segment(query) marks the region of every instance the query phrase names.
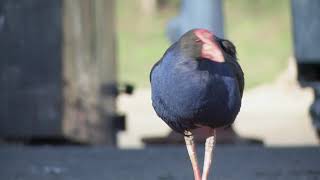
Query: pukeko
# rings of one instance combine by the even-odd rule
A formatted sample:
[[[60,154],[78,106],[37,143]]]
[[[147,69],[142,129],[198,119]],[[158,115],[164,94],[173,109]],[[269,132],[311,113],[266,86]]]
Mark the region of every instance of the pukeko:
[[[176,42],[169,47],[163,56],[153,67],[150,74],[150,78],[152,95],[152,105],[158,116],[170,127],[175,131],[184,134],[187,150],[191,161],[195,179],[199,180],[201,179],[193,137],[193,129],[200,127],[210,127],[210,135],[206,138],[205,151],[202,180],[207,180],[211,164],[212,156],[212,152],[215,146],[215,128],[232,125],[240,109],[242,96],[244,87],[244,76],[241,68],[237,61],[235,45],[228,40],[222,39],[216,36],[211,32],[205,29],[194,29],[187,32]]]

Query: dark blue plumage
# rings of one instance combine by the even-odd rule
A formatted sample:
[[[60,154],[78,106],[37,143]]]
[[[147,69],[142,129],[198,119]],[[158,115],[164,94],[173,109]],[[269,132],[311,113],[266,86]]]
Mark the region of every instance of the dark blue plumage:
[[[221,63],[201,57],[201,49],[193,30],[187,33],[177,42],[170,47],[159,61],[155,64],[150,73],[150,77],[152,92],[152,104],[158,116],[162,119],[175,131],[182,133],[186,130],[190,130],[200,126],[208,126],[214,128],[231,125],[234,121],[240,109],[244,82],[243,77],[243,73],[236,59],[234,46],[230,41],[224,40],[217,37],[212,37],[222,51],[224,56],[225,62]]]

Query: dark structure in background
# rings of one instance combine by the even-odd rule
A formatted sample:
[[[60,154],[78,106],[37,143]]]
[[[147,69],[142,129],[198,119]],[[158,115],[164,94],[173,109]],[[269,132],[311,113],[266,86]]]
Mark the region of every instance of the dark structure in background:
[[[313,103],[310,108],[310,114],[313,120],[314,126],[318,134],[318,137],[320,137],[320,1],[316,0],[309,0],[305,1],[299,0],[292,0],[293,29],[294,35],[295,56],[297,61],[298,75],[298,79],[301,85],[305,87],[312,87],[314,90],[315,98]]]
[[[54,139],[65,139],[82,143],[116,145],[116,131],[124,128],[124,116],[120,116],[116,112],[115,100],[120,90],[117,86],[116,77],[115,44],[114,15],[114,1],[96,0],[89,1],[85,0],[56,0],[52,1],[36,0],[0,0],[0,52],[0,137],[12,139],[41,139],[45,140]],[[127,92],[132,92],[132,87],[126,86]]]
[[[61,25],[62,21],[61,10],[62,2],[18,1],[1,0],[0,3],[0,46],[1,50],[0,57],[0,71],[1,75],[0,104],[0,132],[2,137],[25,137],[33,135],[39,136],[46,135],[55,136],[60,133],[60,124],[55,121],[62,118],[62,106],[63,101],[62,96],[62,59],[61,42],[62,36]]]

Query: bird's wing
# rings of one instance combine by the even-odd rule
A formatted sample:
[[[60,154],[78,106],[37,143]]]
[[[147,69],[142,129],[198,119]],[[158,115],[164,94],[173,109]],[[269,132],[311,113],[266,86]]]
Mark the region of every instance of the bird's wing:
[[[237,60],[232,60],[227,62],[230,63],[230,66],[231,64],[233,68],[236,76],[236,78],[238,82],[240,92],[241,96],[242,97],[244,89],[244,74],[241,67],[238,62]]]
[[[237,60],[236,53],[237,55],[236,49],[234,45],[231,41],[224,39],[218,39],[217,37],[217,40],[224,51],[227,55],[227,62],[231,64],[234,70],[239,86],[239,88],[241,96],[242,97],[244,89],[244,74],[241,67],[238,62]]]
[[[166,56],[169,52],[173,51],[173,50],[176,46],[177,43],[172,44],[169,48],[168,48],[164,54],[161,59],[156,62],[151,69],[149,76],[150,83],[152,80],[152,74],[154,69],[160,64],[161,64],[161,63]]]

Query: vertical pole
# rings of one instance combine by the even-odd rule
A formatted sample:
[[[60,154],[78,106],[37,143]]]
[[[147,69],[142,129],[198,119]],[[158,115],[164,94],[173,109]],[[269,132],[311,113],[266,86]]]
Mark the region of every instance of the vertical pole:
[[[313,124],[316,131],[320,140],[320,74],[320,53],[319,49],[320,43],[320,23],[319,19],[320,15],[320,1],[314,0],[305,1],[297,0],[291,0],[292,20],[292,26],[293,30],[295,58],[296,58],[298,71],[298,79],[300,84],[304,87],[310,87],[314,89],[314,101],[310,107],[310,114],[313,121]]]
[[[191,29],[198,28],[203,28],[207,29],[211,31],[216,35],[223,38],[224,36],[224,32],[223,4],[221,0],[201,0],[201,2],[198,1],[182,0],[181,9],[179,15],[168,23],[167,31],[170,41],[173,42],[177,40],[183,34]]]
[[[115,4],[113,0],[95,0],[95,6],[94,4],[95,12],[95,39],[94,39],[96,43],[95,52],[97,63],[97,70],[99,82],[98,102],[99,108],[99,112],[101,120],[105,122],[105,126],[109,137],[105,140],[111,145],[116,146],[116,132],[113,126],[112,115],[115,114],[116,109],[115,102],[117,97],[109,93],[104,93],[102,89],[105,87],[112,87],[116,88],[117,84],[117,79],[116,74],[117,74],[115,50],[115,29],[114,14]]]
[[[115,96],[111,94],[105,93],[101,90],[104,85],[116,85],[115,39],[114,16],[114,0],[64,0],[64,17],[63,15],[64,25],[63,49],[64,51],[63,63],[64,81],[64,105],[63,132],[70,138],[83,142],[93,144],[99,144],[116,145],[115,133],[113,129],[112,116],[115,112],[116,108],[115,103]]]

